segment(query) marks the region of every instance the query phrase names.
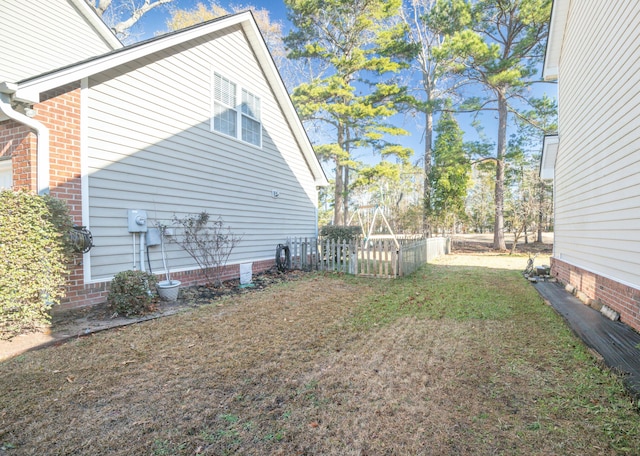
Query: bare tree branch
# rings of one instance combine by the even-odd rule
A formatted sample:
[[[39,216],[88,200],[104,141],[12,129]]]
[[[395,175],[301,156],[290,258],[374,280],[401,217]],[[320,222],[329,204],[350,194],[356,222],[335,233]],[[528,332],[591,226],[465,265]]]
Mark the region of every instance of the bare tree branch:
[[[97,13],[120,38],[127,37],[129,29],[134,25],[146,14],[153,9],[172,2],[175,0],[145,0],[141,3],[135,0],[87,0]]]

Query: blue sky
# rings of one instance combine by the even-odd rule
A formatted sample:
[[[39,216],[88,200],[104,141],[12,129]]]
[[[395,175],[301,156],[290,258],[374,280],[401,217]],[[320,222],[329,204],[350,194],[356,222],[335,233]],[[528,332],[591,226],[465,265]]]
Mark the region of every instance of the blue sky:
[[[192,10],[199,3],[209,6],[209,0],[176,0],[167,7],[156,8],[143,17],[133,32],[141,39],[152,37],[167,31],[166,21],[169,17],[169,8],[174,8]],[[422,157],[424,148],[423,136],[421,125],[423,121],[421,117],[398,115],[392,120],[410,132],[410,136],[397,138],[396,141],[407,147],[414,149],[414,156],[411,162],[414,162]],[[238,1],[218,0],[217,4],[229,10],[230,5],[244,5],[248,4],[269,10],[271,14],[271,19],[282,22],[285,33],[288,29],[287,10],[282,0],[268,0]],[[490,111],[479,114],[485,134],[494,144],[497,134],[497,112]],[[471,123],[474,117],[472,114],[464,114],[456,117],[465,134],[464,141],[476,141],[480,138]],[[551,97],[556,97],[556,86],[551,84],[535,84],[532,94],[539,97],[545,92]],[[366,150],[356,155],[357,159],[361,158],[370,163],[377,162],[377,158],[369,159]]]
[[[166,22],[169,17],[169,9],[172,8],[191,10],[195,9],[197,4],[202,3],[209,8],[210,0],[175,0],[165,7],[161,6],[151,11],[140,20],[140,31],[144,33],[144,38],[148,38],[167,31]],[[224,8],[229,9],[229,5],[251,5],[261,9],[269,10],[271,14],[271,18],[280,21],[286,26],[286,8],[282,0],[269,0],[237,1],[219,0],[215,2]]]

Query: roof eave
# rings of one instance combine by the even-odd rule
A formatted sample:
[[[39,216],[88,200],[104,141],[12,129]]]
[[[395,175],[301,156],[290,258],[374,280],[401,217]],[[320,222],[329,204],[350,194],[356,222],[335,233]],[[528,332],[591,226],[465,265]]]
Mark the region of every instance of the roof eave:
[[[555,173],[555,166],[559,145],[559,138],[557,134],[555,135],[545,135],[543,141],[543,148],[540,163],[539,175],[542,180],[553,180]]]
[[[248,12],[236,15],[223,17],[197,27],[192,27],[179,31],[131,45],[105,54],[33,77],[19,82],[19,87],[15,95],[16,99],[27,102],[34,103],[39,101],[39,94],[51,89],[97,74],[115,67],[180,44],[199,37],[242,22],[247,19]]]
[[[569,8],[569,0],[553,0],[552,12],[550,20],[549,35],[546,48],[542,74],[544,80],[551,81],[558,79],[560,61],[564,32],[567,20]]]
[[[71,0],[72,3],[76,8],[89,22],[111,48],[115,50],[124,47],[123,43],[121,42],[113,32],[97,14],[93,8],[84,0]]]
[[[254,48],[257,47],[262,51],[256,54],[268,80],[283,110],[291,128],[302,150],[308,165],[314,177],[316,187],[328,186],[329,183],[323,170],[316,156],[306,131],[299,117],[280,74],[261,34],[257,26],[256,21],[244,21],[242,24],[244,31]]]
[[[80,80],[152,54],[181,44],[235,25],[240,25],[249,40],[290,126],[307,162],[316,186],[327,186],[328,182],[325,174],[316,156],[310,141],[288,93],[250,10],[238,14],[222,17],[205,23],[129,46],[88,60],[19,82],[13,98],[28,103],[39,103],[40,93]]]

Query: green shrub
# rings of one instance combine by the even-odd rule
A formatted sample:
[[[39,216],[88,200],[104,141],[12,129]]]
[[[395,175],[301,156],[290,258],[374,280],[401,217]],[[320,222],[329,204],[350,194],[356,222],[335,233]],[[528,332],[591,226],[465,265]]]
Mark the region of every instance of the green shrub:
[[[56,232],[60,234],[61,247],[67,264],[71,264],[73,260],[76,251],[69,235],[72,230],[74,225],[67,205],[64,201],[52,197],[48,195],[44,195],[42,198],[47,206],[50,216],[50,220],[55,228]]]
[[[111,308],[118,314],[124,316],[129,316],[142,314],[148,312],[154,311],[156,308],[157,296],[151,291],[157,282],[157,278],[153,275],[142,271],[127,270],[119,273],[113,278],[108,296],[108,302]]]
[[[331,225],[327,225],[322,227],[320,231],[320,236],[327,239],[338,241],[343,241],[350,242],[359,238],[362,234],[362,228],[359,226],[347,226]]]
[[[43,197],[24,191],[2,190],[0,194],[0,257],[4,260],[0,261],[0,339],[9,339],[26,332],[34,330],[50,321],[50,308],[59,302],[64,295],[68,259],[65,252],[64,231],[60,231],[60,227],[72,224],[61,202],[49,197]],[[57,209],[53,213],[49,205],[54,205]]]

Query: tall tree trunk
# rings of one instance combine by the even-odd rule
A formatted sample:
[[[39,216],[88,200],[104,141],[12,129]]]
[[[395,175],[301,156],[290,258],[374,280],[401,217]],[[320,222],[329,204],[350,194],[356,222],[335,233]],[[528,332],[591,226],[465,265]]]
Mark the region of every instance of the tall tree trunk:
[[[541,181],[538,186],[539,195],[538,196],[538,223],[537,238],[537,242],[542,243],[543,241],[542,235],[543,229],[543,214],[544,192],[545,187],[543,182]]]
[[[333,219],[334,225],[342,225],[343,203],[343,168],[340,162],[340,157],[335,157],[335,177],[334,200],[334,217]],[[344,140],[343,135],[343,130],[342,125],[338,125],[337,134],[338,145],[341,146]]]
[[[349,218],[349,170],[348,166],[345,166],[343,172],[343,177],[344,181],[343,186],[343,225],[347,225]]]
[[[428,213],[431,207],[431,184],[430,175],[431,171],[432,151],[433,121],[433,113],[430,111],[425,113],[425,140],[424,163],[425,178],[424,179],[424,191],[423,226],[423,231],[427,237],[431,237],[431,227]]]
[[[343,172],[343,225],[347,225],[349,218],[349,187],[350,171],[348,166],[345,166]],[[344,145],[341,147],[347,152],[347,156],[350,156],[351,132],[350,128],[345,126]]]
[[[344,213],[345,203],[344,199],[345,195],[345,189],[344,184],[345,180],[344,176],[345,170],[345,166],[341,164],[340,158],[336,156],[335,161],[336,166],[335,171],[335,181],[334,204],[334,225],[343,225],[347,222],[344,218]],[[340,148],[344,150],[345,138],[345,126],[340,123],[337,128],[337,142]]]
[[[342,225],[343,205],[343,166],[339,164],[339,160],[336,158],[335,177],[334,202],[334,214],[333,221],[334,225]]]
[[[494,250],[506,250],[506,246],[504,236],[504,191],[505,169],[506,142],[507,120],[508,115],[507,106],[507,102],[503,92],[500,90],[497,91],[498,99],[499,125],[497,149],[496,162],[495,202],[494,240],[493,245]]]

